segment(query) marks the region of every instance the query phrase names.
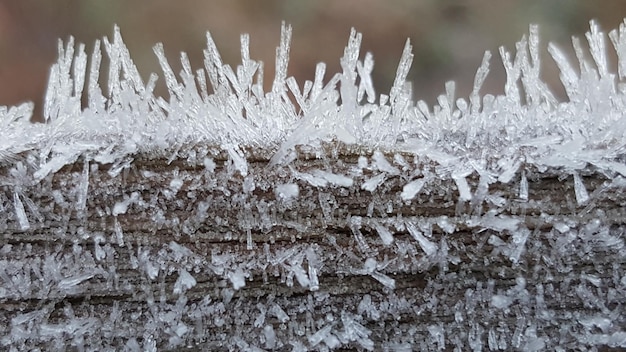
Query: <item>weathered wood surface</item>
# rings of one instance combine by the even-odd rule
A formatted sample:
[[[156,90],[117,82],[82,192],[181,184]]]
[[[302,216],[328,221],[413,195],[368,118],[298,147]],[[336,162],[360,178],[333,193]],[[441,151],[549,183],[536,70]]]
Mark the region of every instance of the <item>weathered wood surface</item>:
[[[213,154],[214,172],[209,172],[200,160],[137,157],[124,168],[82,159],[36,182],[28,170],[19,185],[0,181],[0,334],[2,348],[76,349],[139,348],[217,350],[324,350],[330,348],[389,350],[475,349],[482,345],[483,350],[522,350],[584,347],[617,348],[626,319],[626,256],[623,242],[626,217],[626,180],[587,169],[581,176],[591,199],[578,206],[572,175],[565,170],[536,170],[531,164],[524,168],[529,183],[528,200],[519,198],[520,171],[508,184],[492,183],[488,188],[489,199],[476,196],[482,186],[476,173],[467,178],[475,199],[462,202],[454,180],[429,179],[414,200],[404,202],[400,195],[407,181],[438,171],[436,165],[422,164],[405,154],[406,166],[394,163],[399,173],[386,175],[383,182],[372,192],[362,189],[363,183],[380,172],[369,166],[359,172],[357,154],[348,150],[328,158],[302,154],[288,167],[269,167],[267,155],[249,156],[247,176],[236,170],[223,152]],[[297,176],[317,169],[348,176],[353,184],[316,186]],[[285,200],[274,191],[277,184],[298,184],[299,196]],[[385,246],[379,233],[381,227],[393,234],[393,243]],[[18,221],[16,196],[22,204],[29,224]],[[0,169],[1,178],[17,170],[16,163]],[[409,225],[420,231],[418,236],[408,231]]]

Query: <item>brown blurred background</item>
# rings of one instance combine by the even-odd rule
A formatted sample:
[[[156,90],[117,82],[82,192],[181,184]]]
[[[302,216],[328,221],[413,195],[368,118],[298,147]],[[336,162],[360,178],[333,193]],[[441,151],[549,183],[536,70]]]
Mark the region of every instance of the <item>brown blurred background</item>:
[[[412,38],[415,58],[409,79],[413,81],[416,97],[433,104],[437,95],[444,91],[444,83],[449,80],[457,81],[457,95],[467,95],[471,88],[474,74],[485,50],[493,51],[492,72],[482,92],[499,93],[505,83],[497,49],[501,44],[512,50],[516,41],[527,32],[529,23],[539,23],[543,50],[549,40],[570,51],[570,35],[582,36],[587,29],[589,20],[597,19],[605,31],[615,28],[626,15],[626,0],[553,0],[549,1],[521,0],[426,0],[412,1],[338,0],[298,1],[266,0],[262,1],[134,0],[0,0],[0,105],[13,105],[23,101],[33,100],[38,107],[35,118],[39,115],[49,68],[56,59],[57,38],[65,39],[70,35],[87,44],[87,51],[91,52],[95,39],[111,35],[113,24],[117,23],[136,63],[145,80],[150,72],[161,73],[151,46],[162,41],[176,73],[181,67],[177,64],[180,50],[188,53],[194,68],[202,68],[202,51],[205,47],[205,31],[211,31],[226,64],[239,64],[239,34],[251,33],[251,57],[265,61],[265,85],[272,83],[275,48],[279,41],[281,20],[291,24],[294,30],[289,71],[300,82],[313,77],[315,64],[320,61],[327,62],[329,74],[340,71],[339,61],[352,26],[363,33],[362,53],[372,51],[375,59],[374,77],[377,93],[387,93],[392,83],[406,37]],[[546,62],[543,73],[547,80],[557,82],[553,64]],[[166,94],[161,80],[158,94]]]

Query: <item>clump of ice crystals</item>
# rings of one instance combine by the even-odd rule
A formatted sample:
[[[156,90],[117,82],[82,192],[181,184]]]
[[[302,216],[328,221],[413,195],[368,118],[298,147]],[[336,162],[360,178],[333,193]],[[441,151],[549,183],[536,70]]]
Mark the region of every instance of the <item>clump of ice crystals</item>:
[[[181,54],[182,72],[173,73],[160,43],[154,47],[170,97],[155,97],[156,73],[144,80],[139,74],[116,26],[112,40],[97,41],[88,57],[85,46],[59,42],[59,61],[52,66],[43,108],[45,124],[31,124],[32,103],[0,109],[0,226],[5,234],[0,251],[0,345],[4,349],[98,350],[112,348],[134,351],[179,348],[198,344],[210,349],[320,351],[342,348],[365,350],[525,350],[626,347],[626,282],[622,196],[626,187],[626,22],[608,36],[617,52],[617,74],[610,69],[605,36],[594,22],[587,36],[589,52],[574,38],[577,67],[554,44],[547,47],[560,69],[567,100],[559,102],[541,79],[540,47],[537,26],[517,44],[515,53],[499,49],[507,75],[503,96],[481,96],[480,89],[489,71],[491,54],[486,52],[468,99],[456,97],[452,81],[433,107],[415,99],[407,79],[413,56],[409,40],[405,45],[390,93],[376,95],[370,75],[375,61],[369,53],[360,61],[361,34],[352,30],[341,62],[342,72],[327,77],[324,63],[317,66],[314,80],[300,84],[287,74],[291,28],[283,25],[271,90],[263,91],[263,64],[249,58],[249,36],[241,36],[242,63],[234,68],[224,63],[209,33],[203,68],[194,70],[185,54]]]

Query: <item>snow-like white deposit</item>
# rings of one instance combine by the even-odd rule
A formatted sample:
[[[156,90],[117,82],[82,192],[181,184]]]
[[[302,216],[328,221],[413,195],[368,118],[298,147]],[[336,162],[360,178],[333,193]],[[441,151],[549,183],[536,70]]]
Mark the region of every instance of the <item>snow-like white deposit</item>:
[[[154,46],[170,96],[155,96],[156,73],[143,81],[116,27],[112,38],[96,42],[88,56],[85,46],[59,42],[59,61],[52,66],[43,108],[45,124],[30,124],[33,103],[0,109],[0,230],[20,236],[54,236],[67,245],[45,244],[45,257],[31,257],[33,248],[6,240],[0,251],[0,312],[7,321],[0,325],[0,348],[106,349],[115,346],[133,351],[188,346],[215,339],[213,347],[235,350],[330,350],[342,347],[370,350],[400,351],[456,348],[460,350],[540,350],[565,345],[626,347],[624,304],[626,284],[623,223],[608,223],[609,214],[596,207],[600,194],[623,194],[626,181],[626,21],[608,36],[617,54],[617,73],[609,66],[607,39],[594,22],[587,36],[589,52],[574,38],[577,66],[554,45],[547,46],[559,68],[567,99],[560,102],[541,79],[538,27],[532,26],[513,51],[499,50],[507,75],[503,96],[481,95],[480,89],[489,71],[491,54],[486,52],[469,98],[455,96],[455,82],[448,82],[434,107],[415,99],[407,78],[413,58],[411,43],[407,40],[390,93],[378,94],[372,85],[373,58],[368,52],[361,61],[361,34],[351,31],[341,64],[342,72],[328,75],[324,63],[317,64],[314,81],[298,82],[287,74],[291,28],[283,25],[271,90],[263,91],[263,65],[249,57],[249,36],[241,36],[241,65],[225,65],[209,33],[203,68],[194,69],[183,52],[181,73],[173,73],[161,44]],[[532,190],[534,180],[547,170],[558,170],[554,184],[572,182],[573,192],[565,198],[572,214],[542,207],[541,191]],[[370,277],[381,289],[339,302],[342,292],[326,292],[322,275]],[[301,287],[298,297],[280,297],[280,290],[245,308],[238,295],[257,279],[267,282],[269,276],[288,288]],[[616,253],[612,271],[603,278],[560,256]],[[100,289],[122,296],[111,307],[79,312],[80,302],[57,303],[90,290],[95,303]],[[494,286],[494,280],[476,282],[474,273],[448,271],[451,264],[472,271],[476,262],[512,282],[506,287]],[[588,311],[561,312],[544,301],[572,293]],[[440,271],[418,292],[403,296],[396,294],[433,266]],[[133,169],[138,160],[167,160],[167,170]],[[442,320],[423,328],[399,325],[408,316]],[[175,232],[160,248],[151,247],[153,237],[168,229]],[[552,269],[577,273],[565,282],[551,282]],[[492,268],[496,257],[519,269],[511,279],[504,268]],[[11,308],[26,300],[45,302],[19,314]],[[434,204],[453,211],[427,216],[420,207]],[[503,318],[502,325],[489,325],[471,318],[486,315]],[[245,238],[245,249],[222,246],[240,234]],[[120,274],[140,271],[141,282],[122,281]],[[605,182],[591,186],[586,176],[601,173]],[[366,204],[348,204],[356,193],[372,201]],[[210,236],[223,247],[201,247]],[[95,198],[113,201],[105,206],[92,206]],[[531,286],[520,272],[541,280]],[[459,297],[449,293],[470,281]],[[145,305],[130,311],[129,304],[138,300]],[[539,225],[525,215],[532,207]],[[193,296],[207,287],[214,287],[204,296]],[[455,298],[454,307],[437,303]],[[301,160],[323,160],[302,167]],[[181,235],[193,238],[186,244],[179,243]],[[64,169],[73,168],[70,176],[59,176]],[[489,254],[476,259],[473,249]],[[489,233],[481,243],[475,234]],[[349,151],[355,160],[341,160]],[[115,261],[127,255],[122,268]]]
[[[381,151],[403,151],[417,154],[443,165],[434,177],[454,178],[463,198],[472,198],[463,180],[470,174],[476,172],[489,178],[487,182],[508,182],[523,163],[577,170],[588,164],[626,176],[626,166],[614,160],[624,146],[625,95],[621,83],[626,78],[626,24],[609,35],[618,55],[618,73],[609,70],[605,36],[593,22],[587,37],[592,55],[586,55],[579,40],[573,40],[580,67],[573,67],[568,58],[554,44],[547,47],[561,70],[561,78],[568,97],[567,101],[558,101],[540,77],[538,28],[531,25],[529,37],[523,37],[512,54],[502,47],[499,51],[508,76],[503,96],[480,95],[480,89],[489,71],[491,55],[488,51],[477,73],[470,99],[455,96],[454,82],[446,83],[446,93],[439,96],[437,105],[430,107],[423,101],[414,101],[410,82],[405,81],[413,58],[411,43],[407,41],[390,94],[376,94],[370,76],[373,66],[372,56],[368,54],[363,61],[359,60],[361,35],[353,30],[341,61],[343,72],[326,77],[325,64],[317,65],[315,80],[298,84],[293,77],[287,77],[288,58],[291,27],[283,26],[276,64],[277,71],[270,92],[263,91],[263,66],[249,57],[249,40],[246,34],[241,37],[242,63],[234,68],[223,63],[211,37],[208,33],[204,68],[193,70],[185,54],[181,54],[182,71],[177,75],[171,70],[161,45],[154,46],[170,96],[160,98],[152,93],[158,76],[152,73],[146,81],[139,75],[117,27],[111,40],[97,41],[89,58],[83,44],[76,46],[71,38],[65,45],[59,41],[59,61],[52,66],[44,106],[45,124],[29,124],[33,104],[0,108],[0,160],[8,163],[15,154],[34,149],[41,150],[42,156],[36,175],[39,180],[88,153],[96,162],[124,164],[124,159],[135,154],[176,149],[182,145],[217,144],[227,151],[236,170],[245,175],[248,169],[242,148],[261,148],[272,152],[272,165],[290,163],[295,147],[333,140]],[[398,170],[377,151],[372,161],[377,169],[387,174],[397,174]],[[311,176],[320,182],[347,184],[348,179],[325,173]],[[421,182],[411,183],[404,196],[411,199]],[[109,64],[108,73],[101,70],[102,48]],[[98,81],[105,73],[108,84],[101,88]],[[377,181],[373,180],[364,189],[374,188]],[[80,104],[86,95],[86,107]]]

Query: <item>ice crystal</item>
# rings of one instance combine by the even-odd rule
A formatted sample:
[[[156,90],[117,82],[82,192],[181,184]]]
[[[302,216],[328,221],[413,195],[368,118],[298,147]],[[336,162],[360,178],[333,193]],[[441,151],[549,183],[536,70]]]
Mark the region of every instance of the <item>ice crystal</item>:
[[[559,102],[541,77],[539,30],[533,25],[512,51],[498,50],[507,75],[503,96],[480,96],[493,56],[487,51],[477,71],[470,97],[455,97],[455,83],[449,82],[433,107],[415,98],[407,78],[413,59],[411,42],[406,42],[390,93],[378,94],[372,85],[373,55],[365,52],[361,61],[361,34],[352,29],[341,61],[341,73],[327,75],[325,63],[317,64],[313,81],[298,82],[287,74],[292,28],[283,24],[270,91],[264,91],[263,64],[250,58],[250,36],[241,35],[241,63],[234,67],[224,63],[212,36],[208,32],[203,67],[195,70],[183,52],[179,74],[173,71],[161,43],[154,48],[169,95],[162,98],[154,94],[158,74],[141,77],[116,26],[112,37],[96,42],[90,54],[71,39],[58,45],[59,59],[52,67],[43,106],[44,124],[30,124],[33,103],[0,109],[0,292],[0,345],[6,350],[136,350],[177,349],[198,345],[201,349],[323,351],[344,348],[367,350],[519,350],[626,348],[626,283],[623,212],[626,166],[626,21],[608,35],[618,55],[616,73],[611,67],[605,35],[594,22],[586,36],[589,51],[578,38],[573,40],[577,66],[553,43],[547,47],[559,68],[567,99]]]

